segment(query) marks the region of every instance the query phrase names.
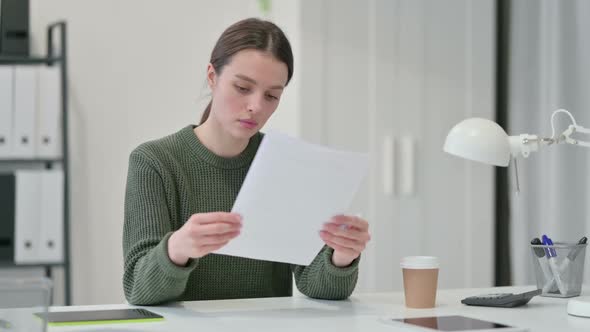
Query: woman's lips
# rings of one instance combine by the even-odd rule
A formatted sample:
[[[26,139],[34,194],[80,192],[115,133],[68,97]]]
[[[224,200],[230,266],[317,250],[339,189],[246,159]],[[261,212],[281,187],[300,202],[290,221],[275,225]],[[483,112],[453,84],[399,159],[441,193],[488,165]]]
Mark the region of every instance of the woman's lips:
[[[245,127],[251,129],[256,127],[258,123],[252,120],[239,120],[240,124]]]

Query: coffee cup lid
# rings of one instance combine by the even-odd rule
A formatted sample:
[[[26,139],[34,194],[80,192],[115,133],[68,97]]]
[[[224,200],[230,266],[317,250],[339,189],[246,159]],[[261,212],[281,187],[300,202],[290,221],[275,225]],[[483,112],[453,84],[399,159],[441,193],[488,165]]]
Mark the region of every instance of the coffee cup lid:
[[[437,257],[429,256],[409,256],[403,258],[400,264],[401,268],[414,269],[430,269],[439,268],[439,261]]]

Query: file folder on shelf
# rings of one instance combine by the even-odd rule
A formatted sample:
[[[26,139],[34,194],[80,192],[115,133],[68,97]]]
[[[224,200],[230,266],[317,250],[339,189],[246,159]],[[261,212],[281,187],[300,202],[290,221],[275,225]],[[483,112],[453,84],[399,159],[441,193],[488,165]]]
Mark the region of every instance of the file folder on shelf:
[[[46,263],[62,263],[63,259],[64,243],[63,238],[64,226],[63,222],[64,214],[64,175],[62,170],[47,170],[42,173],[41,180],[41,203],[40,210],[41,214],[40,221],[39,261]]]
[[[14,70],[12,66],[1,65],[0,68],[0,160],[10,158],[12,153],[13,125],[13,118],[14,108],[13,101],[14,91],[13,87],[14,83]]]
[[[27,66],[21,65],[15,66],[14,77],[14,98],[13,157],[16,158],[30,159],[35,157],[35,146],[36,140],[35,136],[37,103],[37,82],[38,70],[37,66]]]
[[[61,84],[61,72],[59,66],[41,66],[39,70],[38,92],[39,100],[38,108],[39,116],[38,128],[36,136],[37,140],[37,156],[41,158],[61,158],[62,143],[61,136],[61,122],[62,118],[61,113],[61,99],[62,95]]]
[[[53,170],[16,170],[15,175],[16,192],[15,197],[15,252],[14,261],[18,264],[53,263],[63,263],[64,243],[63,239],[64,195],[64,175],[61,169]]]
[[[39,243],[40,239],[39,235],[39,231],[41,212],[40,205],[41,207],[41,171],[23,170],[19,170],[15,172],[16,179],[15,212],[15,263],[20,264],[30,264],[39,262],[38,255],[40,251]]]

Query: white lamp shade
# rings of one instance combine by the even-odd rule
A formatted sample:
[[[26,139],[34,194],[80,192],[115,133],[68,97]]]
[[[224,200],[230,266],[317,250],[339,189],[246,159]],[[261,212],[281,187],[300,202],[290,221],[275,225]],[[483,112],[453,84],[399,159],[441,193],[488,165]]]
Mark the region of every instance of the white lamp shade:
[[[490,120],[481,118],[471,118],[462,121],[452,128],[446,138],[444,146],[444,151],[453,155],[467,159],[497,166],[508,166],[510,159],[510,145],[507,133],[496,123]]]

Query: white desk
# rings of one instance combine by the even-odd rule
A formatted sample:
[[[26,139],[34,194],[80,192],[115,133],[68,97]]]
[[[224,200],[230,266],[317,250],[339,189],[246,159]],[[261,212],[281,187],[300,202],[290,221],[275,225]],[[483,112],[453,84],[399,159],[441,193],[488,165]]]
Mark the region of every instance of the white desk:
[[[514,308],[494,308],[467,306],[461,304],[459,300],[468,296],[488,293],[511,292],[522,292],[534,289],[534,286],[478,289],[439,290],[436,309],[408,309],[404,307],[403,293],[369,293],[353,295],[348,301],[322,301],[301,297],[185,302],[169,306],[146,307],[150,310],[164,316],[165,320],[161,322],[99,325],[90,326],[49,328],[49,332],[66,331],[109,331],[113,332],[134,331],[233,331],[337,331],[341,332],[350,331],[397,331],[391,326],[381,322],[380,318],[389,316],[402,317],[415,317],[433,315],[448,315],[455,314],[493,321],[520,327],[527,327],[530,331],[539,332],[590,331],[590,318],[584,318],[569,316],[566,311],[567,299],[552,298],[536,296],[525,306]],[[89,310],[127,308],[129,305],[102,305],[92,306],[54,307],[50,311]],[[583,295],[590,295],[590,288],[585,288]]]

